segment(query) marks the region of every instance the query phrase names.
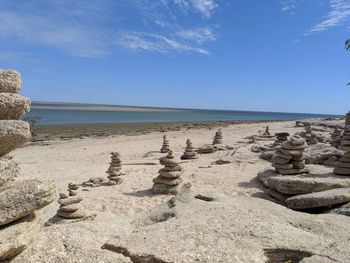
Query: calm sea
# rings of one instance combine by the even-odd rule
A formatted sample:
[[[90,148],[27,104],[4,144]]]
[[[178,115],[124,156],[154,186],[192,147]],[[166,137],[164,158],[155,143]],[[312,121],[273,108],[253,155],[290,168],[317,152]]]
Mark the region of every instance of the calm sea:
[[[243,111],[205,110],[179,110],[173,111],[161,110],[153,112],[151,111],[123,111],[96,110],[66,109],[38,109],[34,106],[27,116],[41,116],[40,124],[42,125],[51,124],[61,124],[96,123],[128,123],[132,122],[136,123],[147,122],[187,121],[208,121],[231,120],[294,120],[314,118],[339,117],[332,115],[304,114],[292,113],[263,112]]]

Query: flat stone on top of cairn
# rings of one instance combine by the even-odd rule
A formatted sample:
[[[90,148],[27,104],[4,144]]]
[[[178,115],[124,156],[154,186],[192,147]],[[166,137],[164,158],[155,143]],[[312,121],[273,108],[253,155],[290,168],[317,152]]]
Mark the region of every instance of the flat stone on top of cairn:
[[[117,184],[121,184],[123,182],[123,178],[121,177],[123,174],[121,171],[122,167],[122,163],[120,154],[117,152],[112,152],[111,155],[111,160],[110,165],[107,171],[106,172],[108,175],[108,179],[110,180],[109,184],[113,185]]]
[[[218,144],[222,144],[223,136],[222,131],[220,128],[215,134],[213,141],[212,145],[213,144],[214,145]]]
[[[163,142],[162,147],[160,151],[162,153],[168,153],[170,151],[170,147],[169,140],[168,140],[166,135],[164,135],[163,138]]]
[[[153,180],[152,192],[156,194],[177,194],[179,190],[179,186],[182,181],[181,175],[183,174],[183,169],[178,163],[175,158],[171,149],[166,156],[160,158],[160,164],[165,167],[158,171],[159,175],[155,178]]]
[[[58,202],[60,206],[57,212],[57,216],[67,219],[80,219],[86,217],[86,213],[80,203],[83,199],[79,196],[77,190],[80,188],[74,183],[70,183],[69,182],[68,187],[69,196],[61,192]]]
[[[305,173],[309,172],[305,167],[305,159],[303,155],[304,150],[307,145],[305,139],[295,134],[290,140],[282,143],[281,147],[277,148],[271,160],[272,162],[272,166],[275,167],[276,171],[282,175],[293,175]]]
[[[334,174],[341,175],[349,175],[350,177],[350,126],[346,126],[341,143],[339,149],[344,151],[345,153],[344,155],[337,164],[334,170]]]
[[[187,139],[186,143],[186,147],[184,153],[181,157],[182,160],[193,159],[197,159],[198,157],[197,153],[194,151],[194,147],[192,145],[192,141],[191,143],[190,139]]]

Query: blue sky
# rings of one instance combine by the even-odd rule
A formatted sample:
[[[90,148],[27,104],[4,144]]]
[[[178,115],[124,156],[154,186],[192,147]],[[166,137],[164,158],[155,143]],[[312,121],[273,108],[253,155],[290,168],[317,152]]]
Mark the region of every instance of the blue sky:
[[[350,87],[345,86],[350,79],[350,54],[344,51],[344,41],[350,37],[350,0],[152,0],[0,0],[0,68],[16,68],[21,71],[24,84],[22,94],[37,101],[85,102],[130,105],[225,109],[343,114],[350,109]]]

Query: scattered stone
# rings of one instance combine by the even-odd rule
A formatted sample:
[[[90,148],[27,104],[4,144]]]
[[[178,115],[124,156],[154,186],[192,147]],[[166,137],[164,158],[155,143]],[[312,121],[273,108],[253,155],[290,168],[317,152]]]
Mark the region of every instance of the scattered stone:
[[[222,130],[220,128],[215,134],[213,141],[212,145],[213,143],[213,145],[222,144],[223,138]]]
[[[160,151],[162,153],[168,153],[170,151],[170,147],[169,140],[168,140],[166,135],[164,135],[163,138],[163,143],[162,147]]]
[[[187,139],[186,143],[186,147],[184,153],[181,157],[182,160],[193,159],[198,159],[198,156],[196,152],[195,152],[191,142],[190,139]]]
[[[171,149],[166,156],[160,158],[160,164],[164,166],[161,170],[160,168],[158,177],[154,178],[153,181],[154,183],[152,187],[152,192],[156,194],[177,194],[179,190],[178,186],[182,183],[181,175],[183,174],[183,170],[181,166],[176,161],[173,154]]]
[[[350,188],[337,188],[339,189],[334,189],[318,192],[301,195],[294,196],[287,199],[286,203],[288,207],[297,210],[301,210],[313,208],[333,206],[334,205],[342,204],[350,202]]]
[[[0,120],[18,120],[27,113],[29,112],[30,108],[30,100],[27,98],[16,94],[10,93],[0,93]]]
[[[122,163],[120,154],[116,152],[112,152],[111,155],[111,160],[110,165],[107,171],[105,172],[110,176],[106,177],[111,181],[114,181],[116,185],[117,184],[121,184],[123,182],[123,178],[122,177],[123,173],[121,172],[122,168]],[[111,183],[110,185],[112,185]]]
[[[21,146],[28,141],[31,136],[30,131],[29,125],[27,122],[16,120],[0,120],[0,157],[5,155],[12,151]]]
[[[57,201],[59,202],[60,206],[57,212],[57,216],[66,219],[80,219],[86,217],[87,215],[80,203],[83,199],[78,195],[77,190],[80,188],[74,183],[72,182],[68,184],[68,188],[69,196],[64,198],[59,197],[61,198]]]

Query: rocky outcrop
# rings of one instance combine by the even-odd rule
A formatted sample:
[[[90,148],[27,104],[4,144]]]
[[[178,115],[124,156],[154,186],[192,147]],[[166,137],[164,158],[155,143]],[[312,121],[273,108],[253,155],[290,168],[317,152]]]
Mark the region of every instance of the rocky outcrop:
[[[106,242],[103,248],[128,257],[133,262],[244,262],[260,263],[265,262],[323,262],[332,258],[332,262],[350,262],[350,252],[348,248],[348,241],[350,237],[350,218],[334,215],[312,215],[304,213],[299,213],[268,201],[255,198],[228,198],[215,191],[193,190],[184,191],[172,199],[168,203],[133,220],[131,224],[133,227],[126,234],[116,230],[113,238]]]
[[[318,143],[318,144],[311,145],[305,149],[304,153],[305,159],[306,164],[317,164],[331,166],[337,165],[336,164],[343,155],[343,152],[330,145],[322,143]]]

